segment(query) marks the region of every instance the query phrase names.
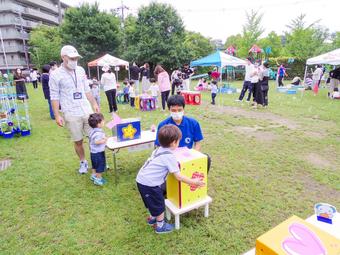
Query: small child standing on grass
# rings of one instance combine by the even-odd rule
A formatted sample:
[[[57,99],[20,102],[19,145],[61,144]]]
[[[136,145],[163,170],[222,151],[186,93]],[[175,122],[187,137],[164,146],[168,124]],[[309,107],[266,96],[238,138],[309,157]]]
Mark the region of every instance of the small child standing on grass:
[[[134,81],[130,80],[129,83],[130,84],[129,89],[129,93],[130,105],[131,107],[135,107],[135,103],[134,105],[135,99],[136,94],[135,96],[134,83]]]
[[[218,92],[218,90],[217,81],[213,80],[215,81],[212,81],[211,90],[212,101],[211,104],[215,105],[215,99]]]
[[[93,77],[93,78],[90,85],[91,91],[91,92],[97,103],[100,108],[100,90],[99,83],[95,77]]]
[[[151,95],[155,100],[156,106],[157,108],[157,101],[159,100],[157,100],[159,92],[159,87],[156,83],[156,80],[154,78],[150,78],[150,83],[151,83],[150,87],[148,91],[152,92],[151,93]]]
[[[90,178],[94,183],[96,185],[103,186],[106,181],[102,178],[102,174],[105,170],[106,166],[105,149],[107,139],[103,130],[101,129],[105,126],[104,116],[100,113],[94,113],[89,116],[88,123],[92,129],[89,135],[89,140],[91,159],[92,169],[92,173]]]
[[[199,179],[191,179],[180,174],[180,170],[175,156],[173,152],[178,146],[182,136],[180,129],[176,125],[169,124],[160,128],[158,135],[158,139],[160,147],[155,150],[139,171],[136,180],[138,189],[146,208],[150,211],[150,215],[147,220],[147,224],[154,226],[155,224],[155,232],[159,234],[173,232],[174,226],[164,221],[165,202],[161,185],[164,183],[169,172],[173,174],[178,181],[184,182],[190,185],[194,185],[201,187],[205,185],[205,183]]]
[[[124,98],[124,103],[129,103],[129,92],[130,86],[128,81],[125,81],[123,82],[124,86],[123,90]]]

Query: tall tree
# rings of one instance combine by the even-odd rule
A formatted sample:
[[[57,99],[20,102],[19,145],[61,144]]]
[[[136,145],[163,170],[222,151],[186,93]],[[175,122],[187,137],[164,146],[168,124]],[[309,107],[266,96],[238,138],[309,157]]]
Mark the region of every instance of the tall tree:
[[[140,62],[147,61],[154,65],[159,63],[168,69],[178,66],[187,60],[184,48],[182,44],[185,38],[185,32],[183,22],[175,9],[171,5],[153,2],[150,5],[140,8],[137,19],[135,31],[131,35],[133,42],[129,48],[135,55],[134,59]]]
[[[76,47],[77,49],[83,57],[81,60],[83,65],[89,61],[97,57],[106,53],[113,54],[120,54],[117,52],[120,42],[120,32],[119,30],[120,22],[119,18],[109,13],[102,12],[99,10],[99,6],[97,2],[92,5],[85,3],[77,8],[69,8],[66,12],[64,21],[61,26],[61,33],[64,44],[70,44]]]
[[[136,31],[137,27],[137,20],[136,16],[128,15],[125,20],[124,23],[124,29],[121,29],[121,33],[125,34],[121,36],[123,37],[124,35],[125,39],[125,47],[121,44],[120,48],[120,52],[122,52],[122,56],[123,58],[131,61],[135,61],[136,60],[136,56],[137,54],[135,45],[138,43],[136,36],[137,35]]]
[[[300,15],[295,19],[293,19],[288,27],[290,28],[290,32],[286,32],[286,37],[287,41],[285,46],[285,50],[287,54],[293,56],[303,58],[308,58],[320,53],[321,53],[321,49],[324,45],[329,36],[329,31],[321,26],[316,26],[317,22],[315,22],[307,26],[305,20],[306,15]]]
[[[187,31],[185,33],[185,37],[183,45],[187,52],[187,57],[185,57],[189,60],[193,60],[207,55],[211,53],[214,49],[214,48],[209,38],[204,37],[204,36],[199,33],[195,32]]]
[[[232,45],[233,46],[237,48],[241,47],[242,46],[242,42],[243,38],[241,34],[236,34],[238,35],[232,35],[227,38],[225,44],[225,48],[226,48]]]
[[[263,34],[264,30],[261,24],[263,16],[263,14],[253,10],[251,10],[250,13],[246,12],[246,22],[243,26],[244,47],[248,47],[248,50],[252,45],[252,44],[256,43],[261,35]]]
[[[340,48],[340,32],[336,32],[333,37],[332,40],[333,38],[332,42],[333,46],[334,49],[339,48]]]
[[[44,64],[48,64],[52,60],[56,61],[60,59],[60,52],[62,39],[61,39],[59,27],[54,27],[46,26],[42,25],[35,28],[31,31],[29,43],[30,47],[30,53],[33,64],[35,64],[36,67],[41,68]]]
[[[296,19],[291,20],[291,22],[287,25],[285,26],[288,28],[292,31],[299,30],[307,29],[311,28],[317,24],[320,20],[317,20],[312,23],[308,25],[306,25],[306,20],[305,22],[306,14],[300,14],[300,15],[295,18]]]
[[[279,57],[282,51],[281,37],[278,35],[273,31],[266,36],[266,37],[259,40],[257,45],[266,51],[267,48],[270,48],[271,52],[269,56],[272,57]]]
[[[237,49],[237,56],[242,57],[248,56],[248,52],[252,45],[258,41],[259,37],[263,34],[264,30],[261,24],[263,16],[263,14],[253,10],[249,11],[251,12],[246,12],[246,21],[243,27],[242,35],[238,34],[239,35],[229,37],[226,42],[225,46],[227,47],[231,45],[234,45]]]

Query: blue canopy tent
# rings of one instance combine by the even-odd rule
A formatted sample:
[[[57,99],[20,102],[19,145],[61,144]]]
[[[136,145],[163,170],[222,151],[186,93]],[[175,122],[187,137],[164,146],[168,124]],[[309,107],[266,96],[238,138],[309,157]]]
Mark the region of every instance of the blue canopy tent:
[[[240,66],[244,66],[246,65],[246,61],[233,56],[227,54],[218,50],[213,53],[207,56],[191,62],[190,65],[191,67],[198,66],[217,66],[221,75],[221,79],[222,77],[222,68],[228,66],[234,66],[232,67]]]
[[[207,56],[191,62],[190,65],[191,67],[198,66],[214,66],[218,67],[220,75],[220,79],[222,80],[222,68],[228,66],[236,67],[237,66],[244,66],[248,63],[246,61],[233,56],[227,54],[218,50],[213,53]],[[224,97],[219,97],[221,101]],[[223,106],[223,101],[222,104]]]
[[[220,68],[222,68],[226,66],[235,66],[233,67],[239,66],[246,65],[246,61],[232,56],[220,51],[217,51],[207,56],[191,62],[190,65],[191,67],[196,66],[216,66]]]

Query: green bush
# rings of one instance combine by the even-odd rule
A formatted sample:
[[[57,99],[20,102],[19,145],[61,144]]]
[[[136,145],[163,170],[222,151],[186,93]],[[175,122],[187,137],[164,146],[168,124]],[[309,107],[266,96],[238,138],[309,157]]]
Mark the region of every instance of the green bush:
[[[269,65],[271,69],[275,72],[280,64],[284,64],[285,67],[288,75],[288,79],[292,79],[296,76],[303,78],[304,74],[306,59],[289,57],[279,57],[275,58],[269,58]],[[293,62],[290,61],[293,60]]]

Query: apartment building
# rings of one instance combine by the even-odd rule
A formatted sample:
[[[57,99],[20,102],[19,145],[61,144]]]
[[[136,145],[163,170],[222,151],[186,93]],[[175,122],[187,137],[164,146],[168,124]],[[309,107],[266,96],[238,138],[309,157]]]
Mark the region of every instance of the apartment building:
[[[60,25],[65,10],[68,6],[58,0],[0,0],[0,70],[7,70],[6,61],[9,69],[24,68],[28,68],[30,64],[28,41],[29,39],[29,32],[35,27],[41,24],[52,26]]]

